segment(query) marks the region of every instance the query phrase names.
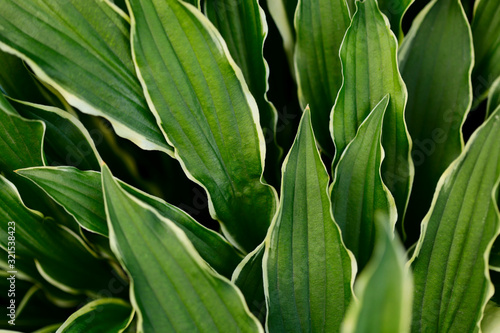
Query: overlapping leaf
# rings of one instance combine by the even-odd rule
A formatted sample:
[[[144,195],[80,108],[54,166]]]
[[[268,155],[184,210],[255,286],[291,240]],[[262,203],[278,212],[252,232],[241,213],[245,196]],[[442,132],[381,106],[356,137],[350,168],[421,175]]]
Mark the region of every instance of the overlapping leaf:
[[[391,25],[391,29],[400,42],[403,40],[403,32],[401,26],[403,16],[407,10],[414,0],[377,0],[381,11],[388,19]]]
[[[500,135],[500,106],[492,115],[472,136],[463,152],[444,173],[439,182],[430,210],[423,221],[422,234],[412,259],[415,281],[415,289],[412,332],[473,332],[479,330],[479,322],[487,301],[493,294],[488,271],[488,259],[491,246],[500,229],[500,215],[497,204],[498,185],[500,181],[500,147],[497,142]]]
[[[348,144],[354,137],[360,125],[374,108],[386,94],[390,94],[390,100],[384,120],[382,144],[386,154],[382,167],[382,178],[394,197],[400,220],[404,215],[412,182],[413,168],[410,158],[410,140],[404,118],[404,110],[407,96],[405,85],[399,73],[397,61],[397,42],[386,21],[379,9],[376,0],[367,0],[363,2],[356,2],[357,10],[352,19],[352,23],[347,32],[340,52],[343,74],[343,84],[333,109],[331,127],[336,150],[336,162]]]
[[[307,108],[302,118],[296,139],[283,165],[283,171],[280,206],[267,237],[263,262],[264,276],[264,287],[268,312],[266,327],[269,332],[334,332],[338,330],[343,316],[352,296],[351,286],[355,269],[354,264],[342,241],[339,229],[332,216],[328,187],[328,174],[321,160],[316,144],[311,124],[310,112]]]
[[[15,186],[4,177],[0,175],[0,246],[4,249],[8,248],[8,222],[15,222],[15,248],[16,256],[28,258],[36,258],[37,268],[45,279],[63,290],[74,292],[81,291],[96,292],[106,287],[107,282],[111,277],[111,268],[102,261],[95,258],[88,250],[79,237],[67,229],[56,224],[53,220],[45,218],[38,212],[30,210],[23,203]]]
[[[493,84],[489,92],[487,106],[486,114],[486,118],[488,118],[499,105],[500,107],[500,76]]]
[[[89,133],[80,121],[75,117],[69,113],[57,108],[24,102],[12,101],[17,111],[25,118],[43,121],[46,127],[46,132],[44,138],[44,152],[46,155],[48,165],[71,165],[79,168],[83,170],[100,170],[99,162],[100,157]]]
[[[313,125],[318,142],[326,154],[333,155],[334,149],[329,130],[329,125],[330,114],[339,90],[342,84],[342,72],[339,51],[346,31],[350,23],[349,9],[345,0],[321,0],[317,1],[298,1],[295,25],[297,37],[294,58],[294,63],[298,85],[299,98],[302,108],[310,105]]]
[[[269,69],[263,55],[264,42],[267,36],[268,28],[264,13],[257,0],[244,1],[226,0],[208,0],[204,2],[206,15],[219,31],[227,44],[229,50],[233,59],[240,68],[247,83],[250,91],[255,98],[260,112],[260,122],[266,143],[266,157],[265,174],[269,181],[278,177],[279,162],[281,151],[276,142],[277,111],[272,103],[268,101],[267,96]]]
[[[500,2],[488,0],[478,0],[475,4],[473,21],[472,22],[472,30],[474,46],[475,60],[474,69],[472,73],[474,99],[476,105],[487,96],[488,90],[496,78],[500,77],[500,35],[498,32],[500,29]]]
[[[377,239],[374,253],[366,269],[361,273],[356,282],[355,293],[358,301],[352,302],[342,326],[342,333],[354,332],[359,333],[409,333],[411,324],[412,294],[413,290],[412,277],[409,269],[406,265],[406,258],[405,249],[393,233],[392,228],[388,227],[388,221],[383,220],[388,218],[381,213],[377,218]]]
[[[389,217],[389,227],[393,229],[397,219],[397,214],[393,198],[383,181],[381,177],[381,168],[384,155],[381,143],[382,139],[382,126],[389,102],[389,97],[385,96],[361,125],[356,136],[346,148],[337,166],[331,192],[332,209],[334,218],[342,231],[342,236],[347,248],[352,251],[356,258],[360,271],[364,268],[372,254],[375,243],[375,217],[377,211],[381,211]]]
[[[59,333],[74,333],[78,332],[99,333],[108,332],[119,333],[124,332],[130,323],[133,316],[133,312],[131,306],[121,299],[103,298],[98,300],[88,303],[70,316],[57,331]]]
[[[188,176],[206,189],[209,195],[211,215],[220,222],[225,235],[241,248],[251,252],[263,239],[276,208],[276,193],[273,188],[261,182],[264,162],[265,145],[256,104],[243,80],[241,72],[232,60],[223,39],[210,22],[198,11],[175,0],[131,0],[132,18],[132,44],[138,71],[151,107],[169,141],[175,148],[175,153]]]
[[[148,206],[126,193],[113,178],[108,168],[104,166],[102,171],[104,195],[112,248],[128,272],[132,281],[131,294],[132,303],[138,315],[138,330],[146,332],[226,332],[230,331],[253,332],[263,332],[261,326],[248,309],[241,294],[233,284],[213,271],[200,257],[182,230],[171,221],[161,216]]]
[[[430,205],[432,196],[439,178],[452,161],[459,155],[463,147],[461,128],[471,104],[471,88],[470,73],[473,62],[472,40],[468,22],[459,0],[440,0],[431,2],[416,18],[400,49],[399,60],[402,76],[407,84],[408,92],[408,103],[406,109],[406,120],[413,142],[412,156],[415,166],[415,180],[408,209],[406,230],[409,235],[418,235],[420,222]]]
[[[41,0],[17,2],[8,0],[0,0],[0,49],[19,56],[28,63],[37,76],[57,89],[70,104],[87,113],[102,116],[111,121],[118,135],[125,137],[144,149],[155,149],[172,153],[172,149],[166,142],[153,116],[149,110],[135,74],[130,52],[129,35],[129,26],[127,19],[114,10],[106,1],[92,0],[83,2],[78,0]]]
[[[32,181],[40,187],[57,202],[73,215],[83,228],[108,237],[108,228],[105,214],[100,173],[91,171],[85,172],[69,167],[44,167],[19,170],[18,173]],[[122,182],[118,182],[126,192],[150,206],[160,215],[169,219],[184,231],[199,253],[212,267],[225,276],[231,276],[232,272],[241,259],[236,250],[218,234],[204,227],[183,211],[171,205],[156,197],[147,194]]]

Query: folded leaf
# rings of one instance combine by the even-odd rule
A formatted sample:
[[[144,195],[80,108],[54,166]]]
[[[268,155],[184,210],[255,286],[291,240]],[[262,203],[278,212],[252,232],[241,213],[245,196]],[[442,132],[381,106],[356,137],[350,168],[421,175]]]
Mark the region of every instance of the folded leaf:
[[[475,2],[474,15],[471,26],[473,36],[475,60],[474,68],[472,74],[472,78],[475,106],[486,97],[489,89],[496,78],[500,77],[500,34],[497,33],[500,29],[500,2],[488,0],[479,0]]]
[[[355,137],[345,150],[337,166],[331,192],[332,209],[334,218],[342,231],[342,236],[346,246],[355,255],[360,272],[364,268],[372,254],[375,244],[375,216],[377,211],[381,211],[388,216],[388,226],[393,230],[397,219],[397,213],[393,198],[383,181],[381,177],[381,169],[384,152],[381,144],[384,116],[389,103],[389,98],[387,94],[374,109],[361,125]]]
[[[313,125],[318,142],[325,153],[333,156],[334,148],[329,131],[329,124],[330,114],[339,90],[342,84],[342,72],[339,54],[340,47],[347,29],[350,23],[349,9],[345,0],[321,0],[317,1],[299,1],[296,14],[295,25],[297,38],[294,56],[294,62],[298,86],[298,94],[302,108],[310,106]]]
[[[130,52],[129,35],[129,26],[127,19],[114,10],[107,1],[51,0],[47,1],[41,0],[15,2],[7,0],[1,0],[0,5],[0,47],[3,51],[17,55],[27,62],[36,75],[55,88],[73,106],[83,112],[104,117],[111,122],[117,134],[130,140],[142,148],[150,150],[154,149],[172,153],[172,149],[166,142],[153,116],[149,110],[135,74]]]
[[[34,182],[73,216],[83,228],[104,236],[108,236],[108,226],[106,220],[102,190],[101,173],[91,171],[85,172],[69,167],[43,167],[18,170],[18,173]],[[169,219],[184,231],[202,257],[218,272],[229,277],[242,258],[237,251],[217,233],[201,225],[186,213],[178,208],[169,204],[158,198],[150,195],[124,183],[119,181],[122,188],[131,195],[148,205],[160,215]]]
[[[497,204],[498,185],[500,181],[500,147],[497,142],[500,135],[500,106],[492,115],[473,135],[462,153],[445,172],[439,181],[430,210],[422,223],[422,233],[411,261],[414,272],[415,286],[412,332],[473,332],[479,330],[479,322],[488,299],[492,296],[493,290],[488,272],[488,260],[492,243],[500,231],[500,215]]]
[[[71,315],[57,331],[60,333],[74,333],[78,332],[99,333],[108,332],[119,333],[124,332],[130,323],[133,316],[133,312],[131,306],[126,302],[120,299],[107,298],[103,298],[87,304]]]
[[[253,315],[249,312],[242,295],[235,286],[226,279],[214,272],[200,257],[182,230],[167,218],[161,216],[148,206],[125,192],[113,178],[107,166],[103,166],[102,173],[104,195],[112,249],[125,267],[132,281],[131,294],[132,303],[139,319],[138,331],[149,332],[262,332],[262,328]]]
[[[486,115],[487,119],[500,104],[500,76],[493,84],[489,92],[487,106]]]
[[[367,0],[363,2],[356,2],[357,8],[343,42],[340,54],[342,62],[343,77],[343,84],[333,109],[331,127],[336,150],[335,161],[337,162],[348,144],[354,137],[360,125],[374,108],[387,93],[391,96],[384,120],[382,144],[386,154],[382,167],[382,178],[394,197],[400,222],[404,216],[412,182],[413,168],[410,157],[410,140],[404,118],[404,110],[407,97],[405,85],[398,71],[397,56],[397,42],[384,17],[379,10],[376,0]]]
[[[434,191],[439,178],[449,165],[460,153],[463,147],[461,128],[471,104],[471,88],[470,73],[473,61],[472,39],[468,22],[459,0],[434,0],[417,17],[401,46],[399,54],[399,62],[402,76],[407,84],[408,92],[408,103],[406,109],[406,120],[413,142],[412,156],[415,167],[415,178],[405,223],[405,229],[409,235],[418,235],[420,223],[425,213],[429,209]]]
[[[43,277],[62,290],[74,293],[85,291],[94,293],[106,287],[108,281],[112,278],[111,269],[104,261],[95,258],[77,235],[67,229],[44,217],[41,213],[28,209],[23,203],[15,186],[0,174],[0,246],[5,249],[11,246],[8,242],[10,222],[15,222],[15,248],[16,256],[30,258],[36,258],[37,267]]]
[[[281,35],[283,41],[283,45],[288,58],[289,63],[292,68],[295,41],[294,18],[297,6],[299,0],[267,0],[267,6],[270,13]]]
[[[413,284],[410,270],[406,265],[406,256],[404,247],[388,226],[389,222],[383,220],[388,218],[381,214],[377,216],[377,240],[373,255],[365,270],[357,278],[355,289],[357,301],[351,303],[342,327],[342,333],[363,333],[410,333]]]
[[[488,302],[485,309],[483,318],[481,322],[481,331],[484,333],[494,333],[500,331],[500,307],[496,304],[492,302]]]
[[[266,143],[266,155],[265,177],[270,181],[278,177],[279,162],[281,155],[281,151],[276,142],[277,111],[272,103],[267,100],[269,68],[263,56],[264,42],[267,36],[268,28],[264,13],[257,0],[244,1],[226,0],[205,0],[204,5],[206,15],[219,31],[227,44],[229,50],[233,59],[240,68],[247,83],[250,91],[255,98],[260,112],[260,122]]]
[[[284,163],[281,190],[281,200],[280,205],[266,240],[263,263],[264,275],[264,287],[268,312],[266,327],[268,332],[333,332],[338,331],[345,311],[352,297],[352,284],[355,271],[354,261],[344,246],[339,229],[332,216],[328,187],[329,177],[316,146],[311,123],[310,112],[307,108],[303,115],[295,141]]]
[[[236,268],[232,276],[231,281],[240,289],[243,294],[251,312],[262,322],[266,315],[266,308],[263,281],[263,269],[262,265],[265,249],[264,242],[253,251],[246,256]]]
[[[381,11],[388,19],[390,23],[391,29],[394,33],[397,38],[400,42],[403,40],[403,32],[401,26],[402,20],[405,13],[408,9],[410,5],[415,1],[413,0],[377,0]]]
[[[44,138],[44,151],[47,157],[47,165],[69,165],[77,167],[84,170],[100,170],[99,162],[101,158],[88,131],[76,117],[65,111],[53,107],[12,100],[13,105],[22,116],[29,119],[40,120],[44,122],[46,127],[46,132]]]
[[[253,250],[263,239],[276,208],[276,193],[273,188],[262,183],[261,179],[264,165],[265,145],[256,104],[247,87],[238,68],[233,62],[223,39],[210,22],[200,12],[176,0],[131,0],[132,18],[132,42],[137,68],[150,105],[168,140],[176,148],[175,153],[188,177],[208,190],[210,214],[221,223],[224,234],[238,246],[247,251]]]

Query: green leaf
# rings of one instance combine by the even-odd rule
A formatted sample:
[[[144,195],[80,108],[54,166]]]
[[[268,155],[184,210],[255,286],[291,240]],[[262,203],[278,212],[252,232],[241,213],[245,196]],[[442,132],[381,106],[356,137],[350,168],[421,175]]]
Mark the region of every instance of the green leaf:
[[[85,172],[69,167],[43,167],[18,170],[19,174],[31,180],[41,188],[72,215],[83,228],[108,237],[108,226],[106,220],[102,190],[101,173],[91,171]],[[124,183],[119,181],[122,188],[128,193],[149,206],[159,214],[173,222],[184,231],[199,253],[215,270],[226,276],[231,276],[234,269],[242,259],[234,248],[217,233],[201,225],[186,213],[178,208],[169,204],[158,198],[150,195]]]
[[[406,256],[404,247],[388,225],[388,218],[380,212],[377,216],[377,239],[373,255],[365,269],[356,280],[355,293],[357,297],[357,302],[352,302],[342,326],[342,333],[359,333],[363,332],[370,333],[410,333],[413,284],[410,270],[406,266]]]
[[[484,312],[484,316],[481,321],[481,331],[484,333],[494,333],[500,331],[500,307],[496,304],[492,302],[488,302]]]
[[[150,150],[155,149],[172,154],[172,149],[166,142],[153,116],[148,108],[135,72],[130,52],[128,18],[121,15],[112,8],[107,1],[92,0],[83,2],[78,0],[40,0],[17,2],[2,0],[0,4],[0,49],[20,57],[28,64],[37,76],[55,88],[73,106],[83,112],[104,117],[111,122],[117,134],[130,140],[142,148]]]
[[[400,69],[408,89],[408,101],[406,109],[406,120],[413,142],[412,156],[415,167],[415,178],[405,223],[405,229],[409,235],[418,235],[419,226],[423,216],[430,206],[432,196],[439,178],[449,165],[462,152],[463,144],[461,128],[471,104],[471,84],[470,77],[473,61],[472,39],[468,22],[459,0],[434,0],[417,17],[401,46],[399,54]]]
[[[334,332],[338,330],[345,311],[352,297],[351,285],[355,272],[354,261],[344,246],[339,230],[332,216],[328,187],[329,178],[317,148],[311,124],[310,112],[307,108],[302,118],[295,141],[283,165],[280,205],[266,240],[263,263],[264,275],[264,287],[268,312],[266,327],[269,332]]]
[[[198,11],[175,0],[131,0],[132,24],[132,42],[137,68],[152,110],[160,123],[168,140],[175,148],[175,153],[188,177],[205,188],[209,196],[209,205],[211,216],[221,222],[223,232],[234,244],[247,251],[253,250],[264,238],[276,207],[276,190],[262,182],[262,174],[264,166],[265,145],[256,104],[243,80],[241,72],[232,60],[224,41],[213,25]]]
[[[283,41],[283,45],[290,65],[292,68],[295,40],[294,19],[297,6],[299,0],[267,0],[267,6],[270,13],[281,35]]]
[[[309,104],[311,111],[313,126],[319,144],[324,152],[333,156],[334,148],[329,131],[329,125],[330,114],[339,90],[342,84],[342,77],[341,62],[339,56],[339,50],[350,21],[349,11],[346,0],[322,0],[316,1],[300,0],[298,4],[295,20],[297,38],[294,56],[294,63],[298,85],[298,92],[300,103],[303,109]]]
[[[245,298],[251,312],[262,322],[266,315],[266,309],[264,288],[263,281],[263,269],[262,265],[265,249],[264,242],[253,251],[246,256],[236,268],[232,276],[231,280],[241,291]]]
[[[46,218],[39,212],[28,209],[23,203],[15,186],[0,174],[0,247],[6,249],[10,248],[8,237],[8,227],[13,225],[8,222],[15,222],[15,248],[16,256],[30,258],[36,258],[37,267],[43,277],[62,290],[73,293],[84,291],[95,292],[104,289],[111,276],[111,269],[105,262],[94,257],[80,238],[69,230]]]
[[[500,75],[500,34],[497,33],[500,29],[500,2],[488,0],[478,0],[475,4],[473,21],[471,26],[474,46],[475,62],[472,74],[472,79],[475,103],[476,106],[487,96],[488,90],[492,84]]]
[[[386,154],[382,167],[382,178],[394,197],[400,222],[404,216],[412,182],[413,168],[410,157],[410,140],[404,118],[404,110],[407,97],[405,85],[398,71],[397,54],[397,42],[384,17],[378,8],[376,0],[367,0],[363,2],[356,2],[357,10],[352,19],[352,23],[345,36],[340,53],[344,78],[342,86],[332,112],[331,128],[336,150],[336,163],[348,144],[355,136],[360,125],[374,108],[387,93],[391,96],[384,120],[382,144]]]
[[[44,139],[44,149],[47,159],[47,164],[52,165],[69,165],[77,167],[84,170],[100,170],[100,156],[88,131],[78,119],[69,113],[57,108],[25,102],[11,100],[17,111],[24,117],[30,119],[44,121],[46,128]]]
[[[274,181],[279,175],[279,161],[282,153],[276,142],[277,111],[274,106],[267,98],[269,69],[263,55],[264,42],[267,36],[268,28],[264,13],[257,0],[242,1],[236,0],[205,0],[204,5],[206,15],[218,30],[225,41],[233,59],[240,68],[247,83],[250,91],[255,98],[260,112],[260,122],[266,143],[266,179]]]
[[[78,332],[99,333],[108,332],[119,333],[123,332],[128,327],[133,316],[133,312],[131,306],[126,302],[120,299],[104,298],[89,303],[71,315],[57,331],[59,333],[80,333]]]
[[[394,228],[397,218],[397,213],[393,197],[385,185],[381,177],[381,169],[384,153],[381,143],[382,137],[384,116],[389,103],[389,98],[387,94],[374,109],[361,125],[355,137],[346,148],[337,166],[331,192],[332,209],[334,218],[342,231],[342,236],[346,246],[355,255],[360,272],[364,268],[372,254],[375,244],[375,215],[377,211],[381,211],[388,216],[390,229]]]
[[[493,290],[488,272],[488,260],[492,243],[500,232],[500,215],[497,204],[498,185],[500,181],[500,152],[498,141],[500,134],[500,106],[491,117],[473,134],[464,150],[440,178],[431,208],[422,223],[422,233],[411,261],[414,270],[415,286],[412,332],[476,332],[486,303],[493,294]]]
[[[486,114],[486,118],[488,118],[500,104],[500,76],[492,85],[490,90],[489,92],[487,106]]]
[[[104,194],[112,249],[128,272],[132,282],[131,293],[132,304],[139,318],[139,331],[150,332],[262,332],[260,325],[248,310],[243,297],[236,287],[227,280],[213,271],[200,257],[182,230],[171,221],[161,216],[148,206],[126,193],[113,178],[107,166],[103,166],[102,174]]]
[[[378,0],[378,4],[382,13],[387,17],[390,23],[391,29],[394,33],[397,38],[400,42],[403,40],[403,32],[401,26],[402,20],[405,13],[408,9],[410,5],[415,1],[413,0]]]

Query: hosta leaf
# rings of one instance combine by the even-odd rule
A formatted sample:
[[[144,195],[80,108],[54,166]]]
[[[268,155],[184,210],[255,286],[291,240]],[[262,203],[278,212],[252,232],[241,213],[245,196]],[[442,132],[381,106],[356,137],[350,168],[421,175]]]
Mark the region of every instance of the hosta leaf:
[[[69,0],[40,0],[16,2],[8,0],[0,0],[0,49],[18,56],[28,63],[37,76],[57,89],[69,103],[86,113],[102,116],[109,120],[118,134],[132,141],[144,149],[156,149],[171,153],[172,149],[166,142],[153,116],[149,110],[135,74],[130,52],[128,22],[105,1],[93,0],[89,1]]]
[[[500,35],[498,32],[500,29],[500,1],[480,0],[475,3],[474,15],[471,27],[472,29],[475,58],[475,63],[472,75],[474,98],[476,104],[485,98],[490,87],[496,78],[500,76]]]
[[[118,333],[124,332],[132,318],[133,314],[131,306],[126,302],[120,299],[107,298],[103,298],[87,304],[71,315],[57,331],[59,333],[76,333],[80,332],[97,333],[109,332]]]
[[[329,122],[331,110],[335,102],[335,99],[342,84],[342,74],[339,50],[346,31],[350,23],[349,9],[345,0],[325,0],[313,1],[303,0],[298,3],[295,23],[297,36],[294,58],[299,97],[302,108],[310,105],[313,125],[318,143],[327,154],[333,155],[334,149],[329,130]]]
[[[381,167],[384,154],[381,143],[382,137],[382,125],[389,102],[388,94],[380,102],[361,125],[356,136],[346,148],[337,166],[334,180],[331,191],[331,196],[333,215],[342,232],[343,239],[347,248],[352,251],[356,258],[359,269],[363,269],[371,256],[375,242],[375,215],[377,211],[381,211],[389,217],[389,227],[394,228],[397,218],[394,200],[381,178]]]
[[[234,284],[241,290],[250,309],[257,318],[262,321],[266,314],[266,308],[263,281],[263,269],[262,265],[265,249],[264,242],[253,251],[246,256],[236,268],[231,279]]]
[[[263,263],[264,275],[264,287],[268,312],[266,327],[269,332],[334,332],[338,330],[345,311],[352,297],[351,285],[355,269],[354,264],[342,241],[339,229],[332,217],[328,187],[329,178],[317,148],[311,124],[310,112],[307,108],[302,118],[295,141],[284,163],[282,180],[280,205],[266,241]]]
[[[299,0],[267,0],[267,6],[270,13],[281,35],[283,42],[284,48],[288,58],[290,65],[293,64],[293,57],[295,41],[294,19],[297,6]]]
[[[232,60],[224,41],[213,25],[198,11],[175,0],[131,0],[132,18],[132,43],[138,71],[151,107],[169,141],[175,148],[176,155],[188,176],[207,190],[209,196],[211,216],[221,222],[223,233],[241,248],[251,252],[263,239],[276,208],[276,193],[273,188],[262,183],[261,178],[264,163],[265,145],[256,104],[243,80],[241,72]]]
[[[47,164],[52,165],[71,165],[84,170],[100,170],[99,162],[100,158],[93,141],[88,132],[81,122],[74,116],[69,113],[57,108],[18,101],[12,101],[17,111],[24,117],[29,119],[40,120],[44,122],[46,126],[46,131],[44,139],[44,151],[47,157]]]
[[[139,319],[138,330],[146,332],[262,332],[260,325],[250,312],[237,288],[226,279],[214,272],[200,257],[182,230],[168,219],[161,216],[148,206],[126,193],[113,178],[107,166],[103,166],[102,174],[105,201],[112,248],[128,272],[132,282],[131,293],[132,303]]]
[[[391,29],[400,42],[402,41],[403,37],[403,32],[401,26],[403,16],[407,10],[414,0],[377,0],[381,11],[388,19],[391,25]]]
[[[374,108],[387,93],[391,96],[384,120],[382,144],[386,154],[382,167],[382,178],[394,197],[400,221],[404,215],[412,181],[413,166],[410,159],[410,139],[406,127],[404,117],[404,109],[407,97],[405,85],[398,71],[397,56],[397,41],[380,11],[376,0],[367,0],[363,2],[356,2],[357,8],[343,42],[340,53],[344,78],[342,87],[338,95],[332,114],[332,133],[336,149],[336,162],[348,144],[354,137],[360,125]]]
[[[500,107],[500,76],[493,84],[489,92],[487,106],[486,114],[486,118],[488,118],[499,105]]]
[[[377,239],[373,255],[365,270],[359,276],[356,281],[355,292],[358,302],[352,302],[342,326],[342,333],[359,332],[371,333],[405,333],[410,332],[411,320],[412,294],[413,290],[412,277],[409,270],[406,266],[406,256],[404,248],[387,224],[379,214],[377,228]]]
[[[244,1],[234,0],[206,0],[204,3],[206,15],[219,31],[224,39],[234,60],[241,70],[251,92],[255,98],[260,112],[260,122],[266,142],[266,177],[273,180],[278,176],[279,162],[281,151],[276,142],[277,112],[273,104],[267,100],[268,80],[269,72],[267,63],[263,56],[263,49],[268,30],[265,15],[257,0]]]
[[[85,172],[69,167],[46,167],[44,168],[32,168],[20,170],[17,172],[32,181],[39,186],[57,202],[73,215],[83,228],[108,237],[108,228],[106,220],[102,191],[101,173],[91,171]],[[171,205],[156,197],[147,194],[120,181],[119,183],[126,192],[148,205],[162,216],[169,219],[184,231],[199,253],[212,267],[225,276],[230,276],[241,259],[236,250],[218,234],[204,227],[183,211]]]
[[[406,120],[413,142],[412,156],[415,166],[415,179],[404,227],[409,235],[418,235],[420,222],[430,205],[432,196],[439,178],[452,161],[459,155],[463,147],[461,126],[470,107],[471,97],[470,73],[472,64],[472,40],[468,22],[459,0],[440,0],[431,2],[416,18],[400,49],[399,58],[401,73],[408,87],[408,103],[406,109]]]
[[[497,203],[497,192],[500,179],[500,148],[497,141],[500,136],[500,106],[487,121],[473,134],[463,152],[452,164],[440,178],[431,208],[422,223],[422,234],[416,248],[412,261],[415,280],[415,289],[412,332],[476,332],[479,328],[479,321],[487,301],[493,293],[488,272],[488,258],[492,242],[499,234],[500,218]]]
[[[102,261],[97,259],[91,254],[78,236],[67,229],[58,225],[53,221],[43,217],[41,213],[30,210],[24,205],[14,185],[2,176],[0,176],[0,246],[6,250],[8,246],[8,222],[13,221],[15,225],[16,256],[31,258],[36,258],[37,267],[44,278],[61,289],[69,292],[86,291],[97,291],[103,289],[111,277],[111,268]]]
[[[481,329],[482,333],[497,333],[500,329],[500,307],[496,304],[492,302],[488,302],[485,309],[483,317],[481,323]]]
[[[190,3],[191,4],[199,9],[200,9],[200,1],[202,0],[181,0],[187,3]]]

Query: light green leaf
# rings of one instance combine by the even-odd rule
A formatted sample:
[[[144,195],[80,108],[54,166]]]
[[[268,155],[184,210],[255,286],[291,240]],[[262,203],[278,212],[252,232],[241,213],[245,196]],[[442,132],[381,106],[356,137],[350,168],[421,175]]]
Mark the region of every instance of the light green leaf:
[[[201,0],[181,0],[187,3],[191,4],[197,8],[200,9],[200,4]]]
[[[33,332],[34,333],[57,333],[57,329],[61,326],[61,323],[58,324],[50,325],[42,328],[38,330]]]
[[[492,302],[488,302],[485,309],[483,317],[481,323],[481,329],[482,333],[495,333],[500,331],[500,307],[496,304]]]
[[[81,332],[92,333],[101,333],[106,332],[121,333],[128,327],[133,316],[133,311],[131,306],[126,302],[120,299],[104,298],[89,303],[71,315],[57,331],[57,333],[77,333]]]
[[[260,122],[266,143],[266,157],[265,176],[270,182],[279,176],[279,161],[282,153],[276,142],[277,111],[272,103],[267,100],[269,69],[263,55],[264,42],[267,36],[268,30],[265,15],[257,0],[242,1],[238,0],[205,0],[204,5],[206,15],[219,31],[224,39],[234,61],[241,69],[250,91],[255,98],[260,112]]]
[[[375,215],[377,211],[381,211],[388,216],[390,229],[394,229],[397,218],[397,213],[393,197],[385,185],[381,177],[381,168],[384,157],[384,152],[381,144],[384,118],[389,102],[389,98],[387,94],[374,109],[361,125],[355,137],[346,148],[337,166],[331,192],[332,209],[334,218],[342,231],[342,236],[346,246],[355,255],[360,272],[364,268],[372,254],[375,244]]]
[[[16,256],[30,258],[36,258],[37,267],[43,277],[62,290],[73,293],[84,291],[95,292],[104,289],[111,278],[111,269],[105,262],[94,257],[83,242],[77,235],[36,211],[30,210],[24,205],[15,186],[0,174],[0,247],[7,250],[10,246],[8,238],[9,222],[15,222],[15,246]]]
[[[150,207],[125,192],[113,178],[107,166],[103,166],[102,174],[104,194],[112,249],[128,272],[131,279],[131,299],[138,316],[138,331],[143,332],[262,332],[260,325],[249,311],[239,290],[226,279],[214,272],[200,257],[183,231],[168,219],[163,217]]]
[[[405,229],[409,235],[418,235],[419,226],[424,214],[428,209],[439,178],[449,165],[460,153],[463,147],[461,128],[471,104],[472,95],[470,78],[473,62],[472,38],[468,22],[459,0],[434,0],[417,17],[401,46],[399,57],[401,73],[408,87],[408,101],[406,109],[406,120],[413,142],[412,156],[415,166],[415,178],[405,224]]]
[[[472,77],[475,105],[477,105],[488,95],[488,90],[492,84],[500,75],[500,35],[498,32],[500,29],[500,2],[493,0],[479,0],[475,3],[473,19],[471,27],[472,29],[475,58],[475,62]]]
[[[487,106],[486,114],[486,118],[488,118],[500,104],[500,76],[492,85],[490,90],[489,92]]]
[[[321,0],[317,1],[301,0],[298,4],[295,19],[295,25],[297,37],[294,56],[294,63],[298,85],[298,94],[302,109],[309,105],[316,137],[320,146],[325,153],[333,156],[334,148],[329,129],[330,114],[339,90],[342,84],[342,72],[339,54],[340,47],[347,29],[350,23],[349,9],[345,0]]]
[[[405,213],[413,176],[413,167],[410,156],[411,143],[404,119],[404,110],[407,98],[406,87],[399,73],[397,59],[397,42],[386,20],[378,8],[376,0],[367,0],[363,2],[356,2],[357,8],[343,42],[340,53],[344,78],[343,84],[333,109],[331,127],[336,150],[335,162],[338,161],[345,148],[354,137],[360,125],[374,108],[387,93],[391,96],[384,120],[382,144],[386,154],[382,167],[382,178],[394,197],[400,222]]]
[[[282,37],[284,49],[287,55],[290,66],[293,68],[293,59],[295,40],[294,17],[299,0],[267,0],[267,7]]]
[[[413,0],[377,0],[381,11],[388,19],[390,23],[391,29],[394,33],[397,38],[400,42],[403,40],[403,32],[401,26],[402,20],[405,13],[408,9],[410,5],[415,1]]]
[[[73,215],[83,228],[108,237],[108,228],[106,220],[103,198],[101,177],[100,173],[91,171],[86,172],[70,167],[43,167],[18,170],[19,174],[31,180],[41,188],[72,215]],[[120,181],[118,181],[122,188],[137,199],[148,205],[160,215],[170,220],[183,230],[201,256],[218,272],[226,276],[231,276],[234,269],[242,259],[234,248],[217,233],[201,225],[182,210]]]
[[[142,148],[150,150],[155,149],[172,153],[172,149],[166,142],[153,116],[149,110],[136,77],[130,51],[128,18],[122,16],[111,7],[107,1],[97,0],[84,1],[74,0],[40,0],[17,2],[2,0],[0,4],[0,50],[14,54],[26,61],[37,76],[58,90],[69,103],[83,112],[104,117],[111,122],[118,135],[127,138]]]
[[[415,279],[415,289],[412,332],[478,332],[479,322],[487,301],[494,294],[488,271],[488,260],[492,244],[499,233],[500,225],[500,215],[497,204],[498,185],[500,181],[500,148],[497,141],[500,136],[500,106],[485,123],[473,134],[461,155],[453,162],[440,179],[433,200],[431,208],[422,223],[422,233],[411,261]]]
[[[69,113],[57,108],[25,102],[11,100],[17,111],[25,118],[43,121],[46,127],[44,139],[44,149],[47,159],[47,164],[52,165],[69,165],[77,167],[84,170],[100,170],[100,156],[88,131],[78,119]]]
[[[251,312],[262,322],[266,315],[266,311],[265,296],[263,282],[263,269],[262,265],[265,249],[264,242],[253,251],[246,256],[236,268],[232,276],[231,280],[241,291],[245,298]]]
[[[342,333],[410,333],[413,286],[411,272],[405,265],[407,260],[404,247],[388,225],[388,217],[380,213],[377,216],[377,239],[373,255],[365,270],[358,276],[355,287],[357,302],[352,302],[342,326]]]
[[[265,145],[256,104],[245,83],[238,67],[234,64],[224,41],[213,25],[198,11],[176,0],[131,0],[132,24],[132,42],[136,63],[150,106],[158,120],[168,140],[175,148],[175,154],[189,178],[203,186],[208,191],[210,214],[220,222],[224,233],[234,244],[247,251],[253,250],[264,238],[276,207],[276,190],[262,182],[265,152]]]
[[[329,178],[317,148],[311,124],[310,112],[307,108],[303,115],[295,141],[284,163],[281,190],[281,202],[265,243],[265,252],[263,261],[264,277],[264,287],[268,312],[266,327],[269,332],[334,332],[338,330],[345,311],[352,297],[351,285],[356,270],[354,260],[345,248],[341,238],[340,231],[332,216],[328,187]]]

